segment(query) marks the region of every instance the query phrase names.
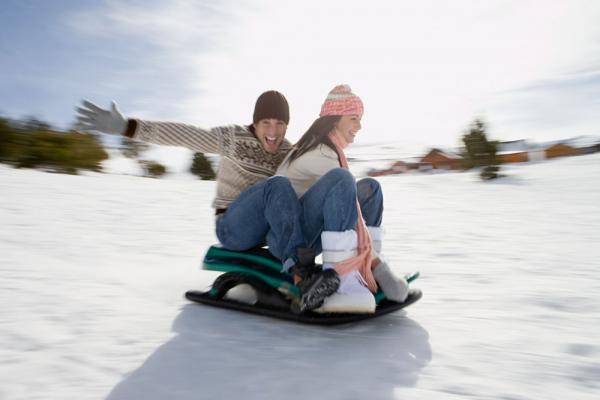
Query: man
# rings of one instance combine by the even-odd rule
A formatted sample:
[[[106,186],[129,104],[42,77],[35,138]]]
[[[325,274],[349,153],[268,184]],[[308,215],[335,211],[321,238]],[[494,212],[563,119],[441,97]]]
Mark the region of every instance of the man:
[[[88,101],[83,101],[82,106],[77,108],[77,129],[124,135],[132,139],[156,144],[183,146],[198,152],[219,154],[221,159],[217,174],[217,189],[213,204],[216,216],[216,235],[225,248],[242,251],[267,244],[271,253],[283,262],[283,271],[299,275],[302,280],[300,310],[308,310],[319,306],[324,298],[337,290],[339,279],[337,275],[314,273],[314,252],[307,251],[300,223],[300,204],[288,178],[273,176],[277,168],[291,147],[285,136],[289,119],[289,106],[284,96],[276,91],[267,91],[260,95],[256,102],[251,125],[231,125],[204,129],[185,124],[168,122],[155,122],[124,118],[113,101],[110,111],[103,109]]]

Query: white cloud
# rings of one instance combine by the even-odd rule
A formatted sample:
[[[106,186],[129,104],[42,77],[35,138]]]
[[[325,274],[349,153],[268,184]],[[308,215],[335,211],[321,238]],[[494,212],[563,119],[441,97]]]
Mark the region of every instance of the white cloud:
[[[203,61],[206,80],[201,83],[202,94],[189,99],[189,104],[208,110],[209,122],[220,123],[249,115],[251,110],[250,100],[264,89],[278,88],[288,96],[293,107],[290,135],[297,137],[314,118],[327,91],[337,83],[348,82],[366,103],[362,141],[402,140],[453,143],[474,116],[485,115],[493,122],[501,117],[494,114],[497,93],[525,86],[531,82],[550,78],[590,63],[598,32],[594,22],[599,13],[598,5],[588,2],[477,2],[473,1],[385,2],[370,3],[347,1],[309,2],[280,2],[263,2],[263,8],[231,29],[231,35],[237,39],[233,45]]]
[[[599,66],[600,4],[592,1],[392,1],[361,2],[352,0],[308,1],[258,1],[243,7],[235,2],[199,2],[181,0],[168,2],[108,2],[93,12],[81,16],[76,24],[80,31],[151,45],[156,53],[141,62],[148,68],[160,71],[169,65],[163,84],[174,89],[157,103],[141,99],[134,103],[149,118],[174,118],[203,125],[249,122],[256,97],[264,90],[278,89],[288,97],[292,108],[290,139],[296,140],[317,115],[322,99],[336,83],[349,83],[365,102],[364,128],[359,142],[401,141],[453,144],[475,115],[483,115],[497,131],[526,137],[531,126],[509,121],[507,105],[515,100],[510,91],[578,70]]]

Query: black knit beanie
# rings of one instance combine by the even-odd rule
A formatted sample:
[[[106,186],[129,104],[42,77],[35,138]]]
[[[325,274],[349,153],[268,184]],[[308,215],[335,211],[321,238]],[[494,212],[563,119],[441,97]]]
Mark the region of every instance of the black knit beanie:
[[[254,124],[263,119],[274,118],[282,121],[288,124],[289,122],[289,106],[285,97],[278,91],[271,90],[263,93],[257,98],[253,116],[253,122]]]

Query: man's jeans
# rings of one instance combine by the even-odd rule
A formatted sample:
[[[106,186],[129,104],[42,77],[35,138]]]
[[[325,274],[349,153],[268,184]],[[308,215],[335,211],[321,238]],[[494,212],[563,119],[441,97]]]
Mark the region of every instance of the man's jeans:
[[[346,169],[336,168],[323,175],[300,199],[302,228],[308,246],[316,250],[317,254],[322,251],[320,235],[322,231],[343,231],[356,228],[358,216],[356,206],[357,197],[367,226],[379,227],[382,221],[383,207],[383,195],[380,185],[375,179],[366,178],[356,182],[351,173]]]
[[[297,247],[306,247],[300,224],[300,203],[288,179],[280,176],[275,176],[252,186],[241,194],[216,221],[216,234],[221,244],[227,249],[241,251],[267,244],[271,253],[282,261],[286,270],[297,261],[296,252]]]

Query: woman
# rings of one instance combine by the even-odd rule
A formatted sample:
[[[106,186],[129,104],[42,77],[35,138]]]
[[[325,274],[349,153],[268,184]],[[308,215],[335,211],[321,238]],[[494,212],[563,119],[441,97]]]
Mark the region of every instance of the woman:
[[[401,302],[405,300],[408,293],[408,285],[405,279],[395,277],[381,255],[383,197],[380,185],[375,179],[367,178],[356,182],[349,170],[344,150],[354,139],[361,127],[363,108],[362,100],[353,93],[348,85],[338,85],[330,92],[322,106],[320,116],[297,143],[278,169],[276,174],[288,177],[300,200],[302,208],[302,228],[308,245],[323,253],[323,269],[334,269],[340,275],[341,283],[337,292],[326,298],[322,306],[314,311],[327,312],[353,312],[374,313],[376,305],[373,294],[380,286],[388,299]]]

